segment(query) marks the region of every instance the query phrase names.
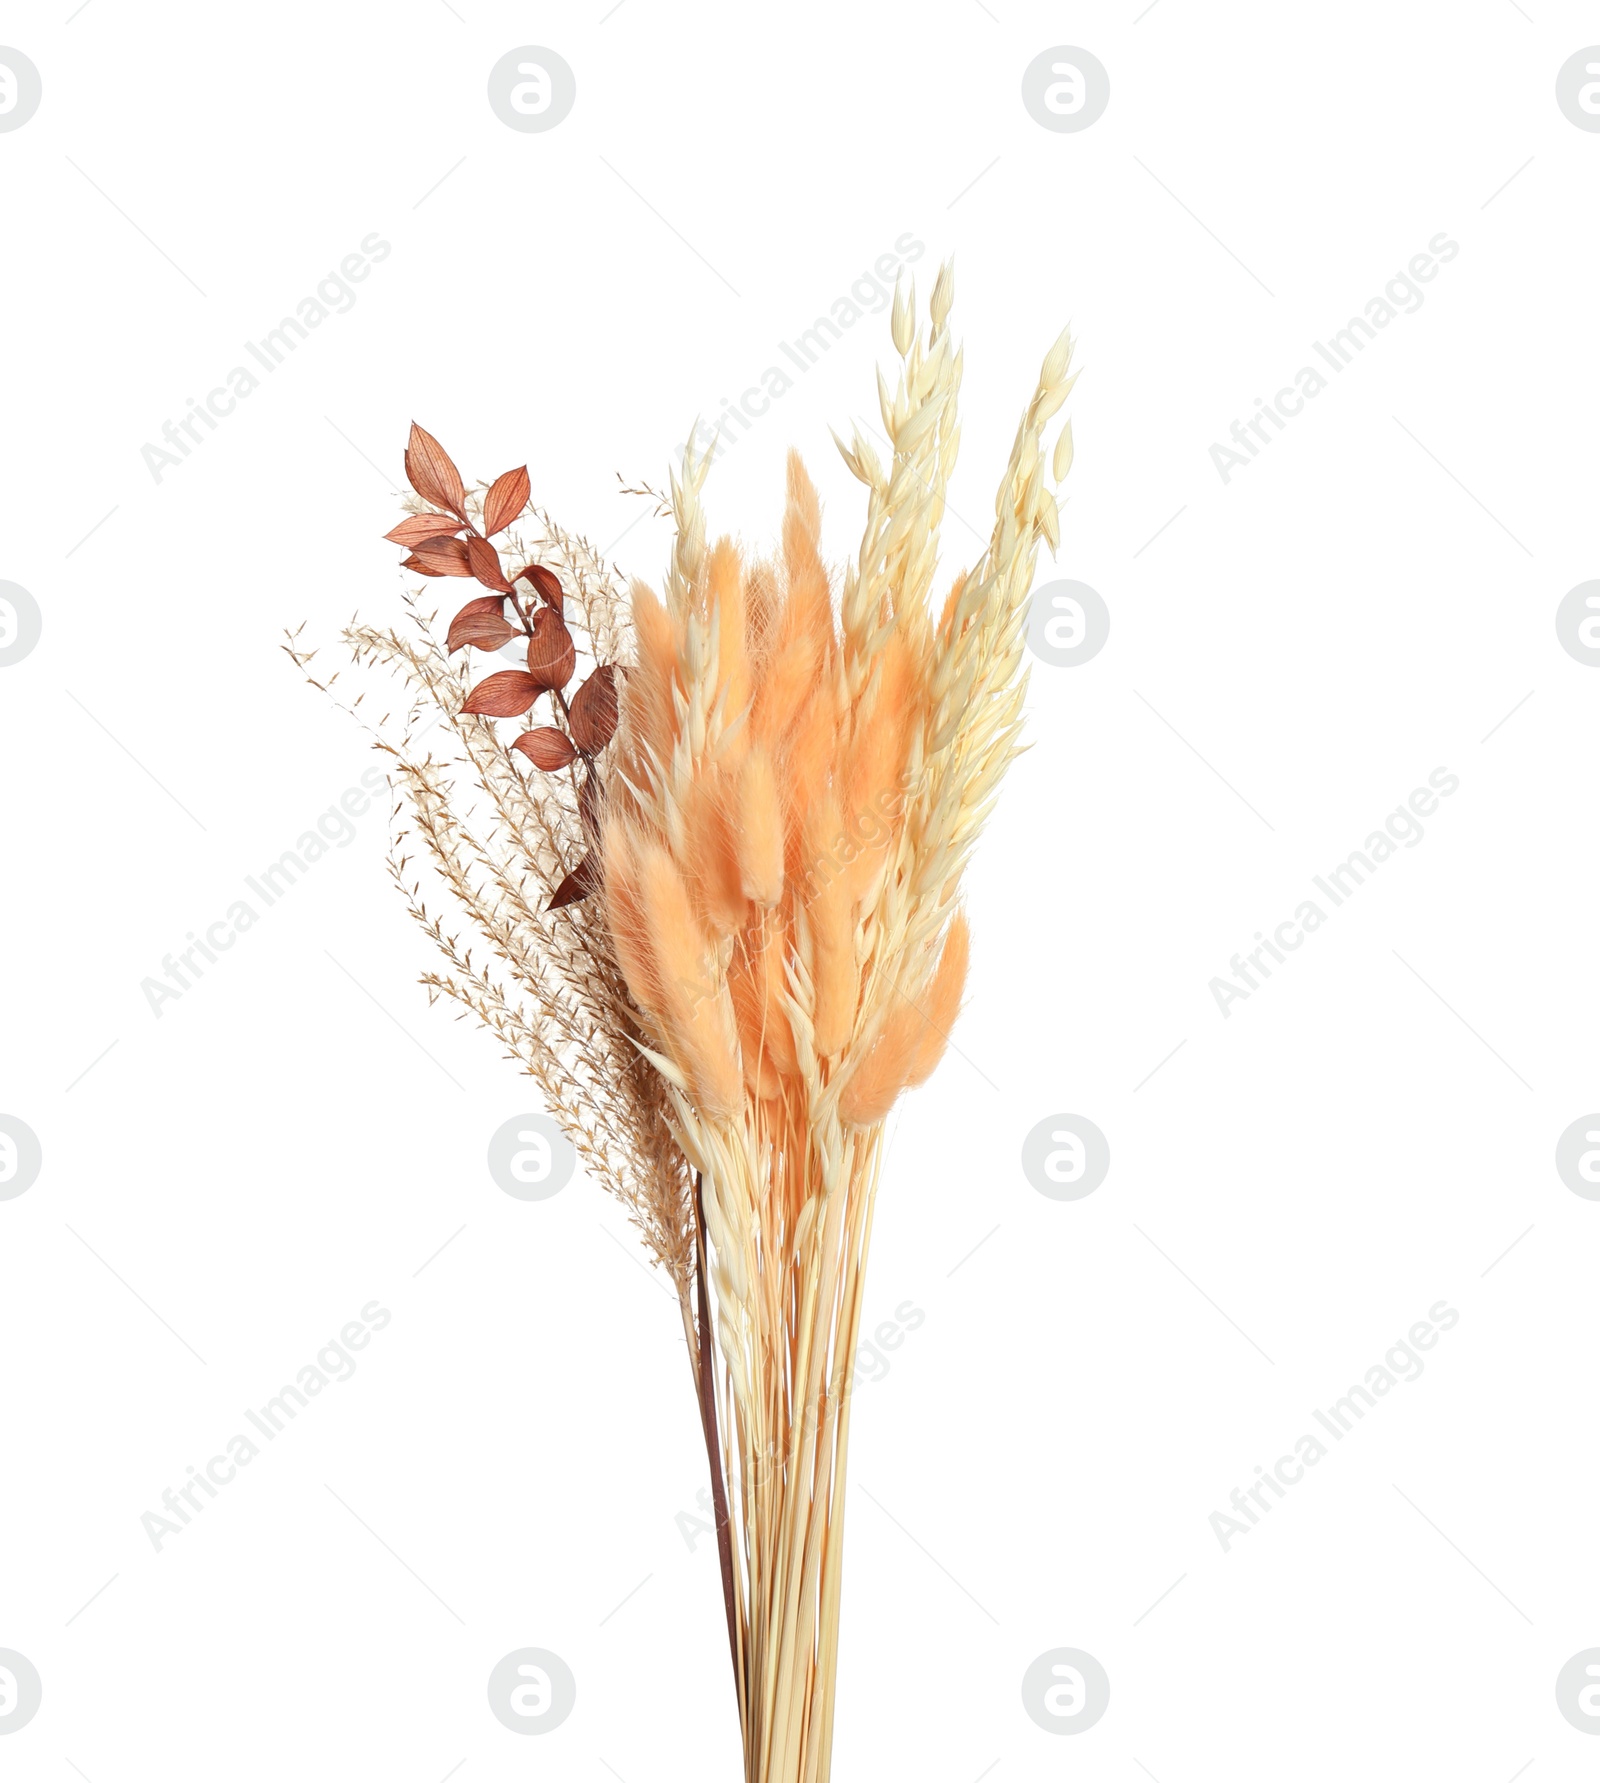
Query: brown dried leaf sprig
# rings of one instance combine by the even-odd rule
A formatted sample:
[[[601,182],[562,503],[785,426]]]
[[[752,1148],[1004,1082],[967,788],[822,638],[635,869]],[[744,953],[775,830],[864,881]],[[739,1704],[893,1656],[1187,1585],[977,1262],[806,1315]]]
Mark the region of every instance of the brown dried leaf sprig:
[[[565,723],[526,730],[511,745],[542,771],[554,772],[583,759],[579,814],[597,814],[604,795],[596,759],[616,733],[618,717],[614,662],[599,663],[568,704],[564,693],[577,667],[576,643],[564,616],[565,596],[559,577],[544,564],[526,563],[508,573],[491,538],[509,528],[529,503],[530,485],[526,466],[505,472],[481,497],[482,531],[474,525],[459,471],[435,438],[414,422],[405,460],[408,480],[435,511],[409,515],[384,537],[411,549],[402,566],[430,576],[466,575],[497,593],[470,599],[452,619],[446,641],[447,656],[464,647],[496,652],[517,638],[519,630],[526,635],[526,670],[500,670],[474,685],[460,708],[463,713],[496,719],[527,714],[547,692]],[[587,855],[557,886],[549,908],[560,908],[588,895],[599,881]]]
[[[389,855],[391,875],[444,962],[421,978],[430,995],[479,1020],[536,1082],[593,1176],[618,1197],[676,1288],[693,1351],[694,1215],[687,1166],[669,1128],[666,1086],[640,1052],[637,1020],[598,907],[584,902],[599,884],[593,860],[618,718],[618,665],[632,656],[631,620],[622,586],[592,547],[533,504],[524,466],[469,490],[446,449],[426,430],[413,425],[404,463],[416,500],[386,537],[406,552],[402,567],[428,577],[469,579],[486,591],[465,601],[441,635],[417,588],[405,594],[406,623],[391,629],[354,622],[340,635],[354,668],[393,674],[407,698],[376,720],[366,691],[347,699],[339,672],[323,677],[315,653],[291,635],[288,652],[309,679],[354,715],[388,757],[396,803]],[[507,743],[496,731],[497,717],[522,717],[528,726]],[[522,668],[491,668],[496,653],[520,645]]]

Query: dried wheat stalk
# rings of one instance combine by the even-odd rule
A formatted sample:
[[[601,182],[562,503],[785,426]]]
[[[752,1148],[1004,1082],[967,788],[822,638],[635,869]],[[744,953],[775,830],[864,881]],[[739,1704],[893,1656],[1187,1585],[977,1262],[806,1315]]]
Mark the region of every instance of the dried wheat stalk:
[[[919,332],[914,292],[897,292],[890,323],[900,368],[878,391],[891,457],[885,468],[860,432],[840,451],[868,492],[864,541],[836,588],[819,554],[819,501],[798,457],[791,454],[780,551],[768,562],[708,538],[701,497],[709,459],[688,453],[670,488],[676,539],[662,597],[636,582],[627,596],[592,552],[544,518],[531,552],[511,528],[528,501],[525,470],[469,494],[438,443],[414,429],[407,471],[424,504],[391,534],[424,574],[471,576],[491,591],[463,608],[442,645],[415,607],[406,634],[352,625],[344,639],[358,661],[395,669],[414,697],[404,717],[379,727],[403,813],[392,863],[398,883],[449,967],[423,981],[477,1016],[536,1080],[595,1175],[622,1200],[677,1289],[713,1475],[725,1599],[749,1783],[822,1783],[830,1776],[850,1394],[884,1118],[897,1096],[935,1068],[962,995],[969,947],[959,879],[1019,739],[1026,607],[1039,543],[1059,544],[1057,486],[1072,462],[1070,424],[1046,461],[1043,432],[1070,392],[1068,335],[1047,354],[1000,487],[989,549],[935,611],[930,604],[946,485],[956,457],[962,359],[948,328],[954,277],[944,267]],[[529,668],[470,681],[453,650],[498,648],[524,634]],[[478,960],[424,899],[419,863],[488,945]],[[548,695],[553,722],[500,744],[493,718],[520,717]],[[577,651],[568,618],[579,618],[595,669],[568,704]],[[421,725],[443,715],[454,754],[438,759]]]

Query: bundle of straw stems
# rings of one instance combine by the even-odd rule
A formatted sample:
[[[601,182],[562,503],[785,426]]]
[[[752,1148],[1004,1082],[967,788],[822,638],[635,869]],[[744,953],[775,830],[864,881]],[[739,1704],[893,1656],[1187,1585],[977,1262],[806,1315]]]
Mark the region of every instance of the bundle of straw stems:
[[[677,537],[662,600],[641,583],[632,588],[636,660],[626,676],[617,776],[604,827],[604,902],[615,951],[640,1018],[640,1047],[667,1084],[671,1128],[696,1177],[698,1307],[691,1337],[707,1443],[717,1480],[719,1540],[748,1783],[823,1783],[829,1776],[836,1686],[851,1388],[885,1117],[898,1094],[934,1069],[959,1006],[967,967],[968,929],[957,902],[961,873],[1017,743],[1025,684],[1024,629],[1038,543],[1059,543],[1057,485],[1072,461],[1071,427],[1064,427],[1047,467],[1042,433],[1070,390],[1066,333],[1047,355],[1000,487],[989,550],[935,611],[930,602],[947,481],[956,457],[962,356],[948,330],[954,276],[942,269],[921,331],[913,293],[897,293],[890,324],[901,361],[894,387],[878,379],[890,464],[882,466],[861,432],[840,451],[869,494],[864,543],[836,593],[819,553],[820,505],[799,458],[791,454],[780,554],[756,561],[725,539],[708,548],[701,495],[708,460],[688,452],[670,490]]]

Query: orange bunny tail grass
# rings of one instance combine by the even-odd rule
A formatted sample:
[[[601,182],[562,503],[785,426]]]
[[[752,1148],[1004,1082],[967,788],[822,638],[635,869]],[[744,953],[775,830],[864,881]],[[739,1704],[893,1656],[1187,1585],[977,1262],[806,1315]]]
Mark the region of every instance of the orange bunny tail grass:
[[[759,747],[752,749],[742,764],[734,835],[739,857],[740,883],[744,896],[758,905],[773,906],[782,898],[784,881],[784,828],[777,783],[769,752]]]
[[[832,639],[832,619],[828,575],[820,557],[821,511],[817,493],[798,452],[791,450],[787,462],[787,502],[783,523],[782,543],[789,598],[802,620],[819,638]]]
[[[962,360],[948,328],[954,280],[944,269],[920,331],[911,296],[896,294],[891,327],[901,366],[880,388],[889,463],[858,432],[843,458],[867,496],[863,542],[852,562],[830,567],[822,555],[822,503],[798,454],[789,454],[776,553],[757,561],[709,533],[701,497],[710,459],[690,452],[670,484],[676,536],[660,599],[642,588],[633,597],[638,660],[624,677],[619,755],[627,766],[604,809],[605,915],[648,1056],[667,1082],[672,1136],[699,1181],[717,1378],[700,1380],[702,1413],[737,1538],[722,1555],[749,1783],[828,1783],[837,1643],[850,1377],[884,1122],[899,1095],[935,1070],[959,1011],[970,958],[967,920],[956,907],[963,870],[1020,736],[1025,621],[1038,550],[1060,536],[1055,484],[1070,461],[1070,436],[1049,448],[1044,433],[1070,389],[1066,336],[1047,354],[1001,481],[990,545],[968,574],[940,573],[938,530],[955,459]]]
[[[750,907],[743,889],[738,827],[740,816],[737,777],[717,768],[694,783],[688,793],[684,815],[688,856],[695,864],[694,882],[697,906],[711,931],[719,937],[736,933],[744,924]]]
[[[770,911],[740,941],[736,961],[749,985],[748,1026],[741,1022],[741,1042],[748,1058],[755,1055],[784,1078],[798,1082],[801,1068],[787,1001],[788,983],[786,966],[793,944],[790,928],[779,911]]]
[[[628,721],[623,727],[623,757],[632,778],[640,778],[648,769],[639,751],[646,746],[669,753],[677,728],[674,694],[679,638],[672,620],[652,590],[637,580],[631,590],[636,659],[626,675],[622,705]]]
[[[882,1122],[909,1082],[924,1020],[914,1006],[908,1004],[891,1012],[877,1041],[850,1077],[840,1099],[840,1116],[847,1125],[867,1128]]]
[[[749,678],[746,656],[746,583],[744,566],[731,539],[723,538],[714,549],[709,564],[709,608],[717,613],[719,683],[731,711],[741,710],[748,699]]]
[[[808,816],[803,843],[810,869],[805,917],[811,945],[810,971],[813,983],[813,1043],[817,1052],[827,1058],[839,1052],[850,1038],[857,1012],[860,984],[854,944],[854,905],[843,858],[847,843],[838,797],[829,790],[818,799]]]
[[[959,913],[952,919],[934,975],[918,995],[904,995],[890,1012],[880,1036],[849,1079],[841,1097],[840,1110],[845,1123],[858,1127],[880,1123],[903,1091],[926,1080],[943,1055],[959,1009],[968,967],[969,933],[964,916]]]
[[[607,921],[628,989],[639,1007],[660,1014],[664,1007],[659,971],[639,900],[636,847],[627,829],[620,824],[610,826],[605,836],[603,854],[603,882]]]
[[[725,988],[717,981],[706,938],[698,926],[686,885],[669,852],[648,840],[641,849],[638,874],[638,903],[660,987],[661,1017],[668,1044],[668,1056],[680,1062],[697,1106],[714,1119],[734,1118],[742,1104],[743,1084],[731,1029],[731,1009]]]
[[[937,970],[917,1006],[921,1024],[905,1085],[912,1088],[926,1080],[940,1061],[959,1012],[969,965],[970,933],[964,914],[958,912],[949,926]]]
[[[779,932],[769,935],[765,926],[753,953],[742,943],[729,969],[729,987],[734,1008],[747,1086],[759,1100],[768,1100],[781,1094],[784,1069],[793,1074],[796,1060],[788,1023],[780,1002],[781,987],[769,976],[774,965],[781,971],[783,939]],[[771,919],[771,927],[776,930],[776,919]]]

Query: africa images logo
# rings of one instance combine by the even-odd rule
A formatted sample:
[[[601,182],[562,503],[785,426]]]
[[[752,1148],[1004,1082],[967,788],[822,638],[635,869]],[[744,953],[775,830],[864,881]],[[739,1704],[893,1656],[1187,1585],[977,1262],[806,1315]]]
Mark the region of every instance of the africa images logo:
[[[1334,375],[1340,375],[1398,316],[1415,314],[1425,304],[1424,286],[1460,253],[1459,245],[1442,230],[1429,239],[1427,250],[1412,256],[1405,270],[1394,272],[1380,293],[1368,300],[1361,315],[1352,316],[1325,341],[1313,341],[1311,350]],[[1270,403],[1257,396],[1255,412],[1244,421],[1235,418],[1228,433],[1232,444],[1213,442],[1208,453],[1225,486],[1237,469],[1247,468],[1260,452],[1329,385],[1330,379],[1318,366],[1304,365],[1293,375],[1293,382],[1277,390]]]
[[[1419,787],[1385,819],[1383,828],[1371,832],[1363,845],[1323,875],[1313,875],[1312,883],[1334,909],[1341,905],[1370,878],[1377,868],[1396,854],[1398,846],[1416,847],[1427,833],[1421,821],[1439,809],[1440,798],[1450,797],[1460,786],[1460,778],[1441,765],[1430,773],[1427,788]],[[1229,962],[1234,978],[1213,977],[1208,984],[1222,1017],[1229,1018],[1232,1002],[1244,1000],[1263,987],[1258,980],[1272,977],[1271,961],[1281,965],[1330,915],[1314,898],[1307,898],[1267,936],[1261,929],[1254,934],[1258,945],[1253,951],[1236,953]]]

